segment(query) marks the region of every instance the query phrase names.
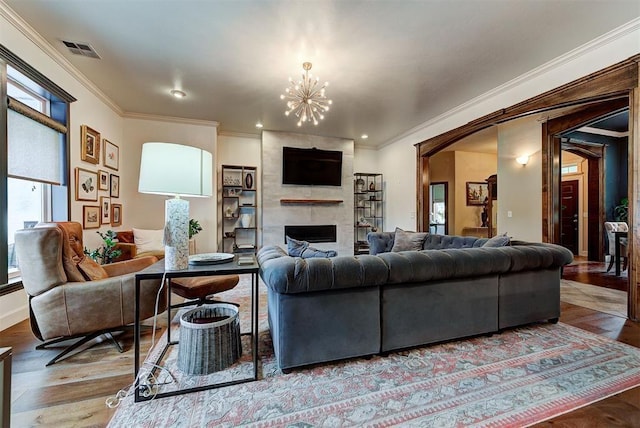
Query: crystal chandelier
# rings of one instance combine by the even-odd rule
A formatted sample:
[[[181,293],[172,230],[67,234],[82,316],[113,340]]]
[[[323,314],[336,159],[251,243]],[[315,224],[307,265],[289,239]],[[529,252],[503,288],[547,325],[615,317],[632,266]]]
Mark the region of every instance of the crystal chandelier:
[[[325,89],[328,85],[327,81],[320,87],[318,77],[313,78],[309,71],[312,67],[311,62],[303,62],[303,69],[306,71],[302,75],[302,80],[295,82],[289,77],[289,87],[284,91],[287,93],[280,96],[281,99],[287,99],[287,110],[284,115],[288,116],[293,112],[298,119],[297,125],[301,126],[303,122],[313,122],[316,126],[319,120],[324,119],[324,113],[329,110],[332,101],[325,96]]]

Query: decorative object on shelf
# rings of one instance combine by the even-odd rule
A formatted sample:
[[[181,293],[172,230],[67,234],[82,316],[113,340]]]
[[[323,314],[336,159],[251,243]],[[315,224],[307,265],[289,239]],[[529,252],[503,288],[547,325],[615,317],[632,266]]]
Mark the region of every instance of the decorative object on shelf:
[[[375,191],[376,189],[376,187],[375,182],[372,181],[369,185],[369,190],[371,191]]]
[[[473,205],[483,205],[486,198],[488,194],[488,183],[484,182],[466,182],[466,205],[470,206]]]
[[[114,198],[118,198],[119,196],[120,191],[119,184],[119,176],[114,174],[110,174],[110,196]]]
[[[101,190],[109,190],[109,174],[107,171],[103,170],[98,170],[98,189]]]
[[[76,201],[97,201],[98,197],[97,186],[98,176],[96,172],[90,171],[76,166],[75,171],[75,197]]]
[[[100,206],[88,206],[84,205],[83,208],[83,229],[95,229],[100,227]]]
[[[248,189],[252,189],[253,187],[254,182],[253,175],[252,173],[246,173],[245,178],[245,188]]]
[[[252,218],[253,217],[252,214],[249,214],[245,213],[240,215],[240,219],[241,225],[243,228],[248,228],[251,226]]]
[[[224,235],[226,238],[233,238],[235,237],[235,233],[233,232],[225,232]]]
[[[101,217],[101,224],[110,224],[111,220],[111,201],[109,197],[102,196],[100,197]]]
[[[94,164],[99,164],[100,145],[101,143],[100,133],[85,125],[81,125],[81,160]]]
[[[189,203],[180,197],[208,197],[212,196],[213,167],[213,158],[211,153],[198,148],[174,143],[156,142],[148,142],[143,144],[142,150],[138,191],[142,193],[169,195],[175,195],[175,198],[169,199],[165,202],[165,270],[180,270],[188,268],[189,245],[188,231],[189,227]]]
[[[231,207],[227,207],[225,214],[227,218],[232,218],[234,217],[234,213]]]
[[[309,71],[312,67],[312,63],[304,61],[303,66],[304,72],[300,81],[296,82],[291,78],[289,78],[289,87],[285,89],[286,95],[282,94],[280,98],[287,101],[287,110],[284,115],[289,116],[292,112],[299,119],[296,125],[301,126],[303,122],[313,122],[316,126],[319,120],[324,120],[324,114],[328,111],[332,101],[325,96],[325,89],[329,82],[326,82],[319,88],[319,77],[313,78]]]
[[[356,192],[360,193],[364,191],[364,188],[365,184],[364,179],[360,178],[359,178],[355,180],[356,188]]]
[[[103,245],[100,248],[89,251],[85,246],[84,253],[99,264],[110,264],[122,254],[122,251],[116,247],[117,243],[116,232],[112,230],[108,230],[105,234],[98,231],[95,232],[99,234],[103,241]]]
[[[111,204],[111,226],[115,226],[114,227],[123,225],[122,224],[122,205],[120,204]]]
[[[103,160],[105,167],[115,170],[119,170],[119,147],[116,145],[105,139],[104,142],[104,158]]]

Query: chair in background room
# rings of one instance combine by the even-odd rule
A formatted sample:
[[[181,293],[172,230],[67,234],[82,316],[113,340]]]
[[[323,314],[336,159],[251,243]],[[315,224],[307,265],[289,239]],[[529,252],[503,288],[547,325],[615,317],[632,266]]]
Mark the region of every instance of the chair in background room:
[[[20,230],[15,233],[15,246],[23,284],[29,298],[31,328],[35,336],[44,342],[35,348],[42,349],[73,339],[78,339],[48,362],[47,366],[53,364],[80,346],[102,335],[108,336],[122,353],[121,345],[113,338],[112,333],[132,329],[135,316],[135,273],[158,261],[155,257],[140,258],[101,266],[83,253],[82,226],[78,222],[40,223],[34,228]],[[165,289],[158,297],[161,280],[141,280],[140,305],[140,320],[146,319],[164,311],[167,302]]]
[[[610,261],[606,271],[609,272],[614,264],[615,263],[620,263],[620,261],[624,262],[622,270],[627,270],[628,258],[627,246],[628,238],[626,235],[629,229],[627,223],[623,222],[605,222],[604,225],[608,241],[607,252],[610,257]],[[615,243],[616,239],[616,233],[620,233],[624,233],[624,236],[619,236],[619,250],[620,254],[616,254],[616,247]],[[619,260],[615,260],[617,256]]]

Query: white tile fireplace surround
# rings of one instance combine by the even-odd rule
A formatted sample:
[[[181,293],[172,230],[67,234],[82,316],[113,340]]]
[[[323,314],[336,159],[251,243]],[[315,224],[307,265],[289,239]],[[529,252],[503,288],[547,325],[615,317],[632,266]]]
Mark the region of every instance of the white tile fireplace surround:
[[[335,225],[337,230],[337,242],[325,243],[312,243],[313,247],[323,250],[336,250],[339,255],[353,255],[353,164],[354,140],[269,131],[262,131],[262,246],[277,245],[284,248],[284,226],[308,225]],[[342,151],[342,186],[319,186],[282,184],[283,146],[301,148],[315,148],[325,150]]]

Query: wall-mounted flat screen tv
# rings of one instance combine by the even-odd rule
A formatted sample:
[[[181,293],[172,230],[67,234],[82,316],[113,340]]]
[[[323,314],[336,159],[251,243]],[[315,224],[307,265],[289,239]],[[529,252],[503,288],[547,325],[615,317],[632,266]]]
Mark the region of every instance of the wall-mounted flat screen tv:
[[[341,186],[342,170],[342,151],[337,151],[322,150],[314,148],[310,149],[287,147],[283,147],[283,184],[310,185]]]

